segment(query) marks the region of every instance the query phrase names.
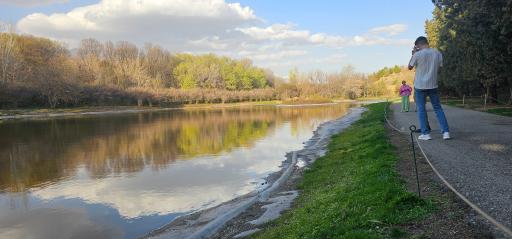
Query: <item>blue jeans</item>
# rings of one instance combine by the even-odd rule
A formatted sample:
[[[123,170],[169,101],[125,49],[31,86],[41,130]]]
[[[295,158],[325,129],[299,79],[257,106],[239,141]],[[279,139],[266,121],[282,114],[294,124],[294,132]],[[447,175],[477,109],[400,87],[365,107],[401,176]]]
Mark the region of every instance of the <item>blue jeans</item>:
[[[441,105],[440,100],[437,89],[415,89],[415,101],[417,106],[418,112],[418,116],[420,124],[421,132],[423,134],[429,134],[431,130],[427,128],[428,122],[427,123],[426,103],[426,97],[429,97],[433,108],[438,120],[439,124],[441,128],[441,133],[449,132],[449,127],[443,110]]]

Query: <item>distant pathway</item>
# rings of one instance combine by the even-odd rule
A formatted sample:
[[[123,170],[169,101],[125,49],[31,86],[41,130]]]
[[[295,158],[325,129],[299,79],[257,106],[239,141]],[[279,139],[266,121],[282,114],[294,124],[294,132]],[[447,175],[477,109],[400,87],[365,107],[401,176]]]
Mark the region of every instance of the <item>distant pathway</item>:
[[[435,114],[429,106],[428,109],[429,122],[433,130],[431,134],[433,140],[420,142],[423,149],[438,171],[462,194],[488,214],[507,227],[512,229],[512,118],[453,107],[443,106],[450,126],[450,133],[454,139],[443,141]],[[408,131],[408,127],[413,124],[419,127],[416,112],[401,113],[399,103],[391,106],[393,112],[391,117],[393,122],[399,129]],[[413,104],[410,109],[415,109]]]

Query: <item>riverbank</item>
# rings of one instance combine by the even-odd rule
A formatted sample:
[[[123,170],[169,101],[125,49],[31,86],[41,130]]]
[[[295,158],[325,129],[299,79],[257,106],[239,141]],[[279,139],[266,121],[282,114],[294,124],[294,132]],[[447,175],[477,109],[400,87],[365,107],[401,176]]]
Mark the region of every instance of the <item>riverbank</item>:
[[[89,115],[117,114],[130,113],[150,112],[155,111],[162,111],[186,109],[222,108],[246,106],[276,105],[281,104],[281,101],[256,101],[252,102],[229,103],[221,104],[191,104],[172,107],[163,107],[153,106],[155,107],[144,106],[140,107],[136,106],[108,106],[86,107],[65,108],[51,109],[44,108],[40,109],[39,108],[31,109],[18,109],[0,110],[0,120],[11,119],[42,118]]]
[[[394,134],[384,126],[382,114],[385,103],[368,105],[368,112],[358,121],[342,133],[333,137],[326,155],[318,159],[304,175],[297,185],[300,191],[300,195],[291,209],[274,222],[267,223],[264,229],[254,234],[252,238],[445,238],[487,238],[488,232],[479,225],[471,225],[470,209],[461,202],[441,185],[432,172],[428,173],[428,165],[421,165],[422,182],[429,189],[423,198],[418,198],[414,192],[415,183],[410,160],[409,144],[403,135]]]
[[[151,112],[190,109],[212,109],[236,107],[251,106],[264,106],[271,105],[289,107],[312,106],[316,106],[343,103],[357,103],[357,101],[351,100],[334,100],[330,102],[320,103],[310,103],[299,101],[297,101],[292,104],[284,103],[283,101],[275,100],[273,101],[257,101],[233,103],[195,104],[189,104],[172,107],[163,107],[153,106],[155,107],[144,106],[140,107],[136,106],[108,106],[86,107],[64,108],[50,109],[46,108],[10,109],[0,109],[0,120],[19,119],[42,118],[67,117],[91,115],[119,114],[132,113]]]
[[[257,229],[261,224],[277,218],[282,211],[288,208],[298,193],[294,190],[289,190],[290,186],[295,185],[297,179],[301,178],[305,168],[326,152],[328,143],[333,135],[348,127],[359,118],[364,110],[359,107],[352,109],[341,118],[324,123],[315,130],[313,137],[304,143],[304,148],[297,151],[289,152],[282,164],[280,171],[270,174],[264,181],[257,190],[217,206],[178,218],[167,225],[151,232],[145,238],[195,238],[212,237],[229,238],[250,230]]]
[[[298,188],[302,191],[293,208],[276,221],[268,224],[265,230],[254,238],[371,238],[394,237],[400,236],[406,233],[398,225],[423,218],[434,210],[434,206],[430,201],[422,200],[412,193],[406,190],[395,167],[398,160],[393,147],[387,139],[382,117],[383,103],[366,106],[369,110],[362,118],[342,133],[333,137],[327,154],[315,162],[310,169],[304,173],[304,177]]]

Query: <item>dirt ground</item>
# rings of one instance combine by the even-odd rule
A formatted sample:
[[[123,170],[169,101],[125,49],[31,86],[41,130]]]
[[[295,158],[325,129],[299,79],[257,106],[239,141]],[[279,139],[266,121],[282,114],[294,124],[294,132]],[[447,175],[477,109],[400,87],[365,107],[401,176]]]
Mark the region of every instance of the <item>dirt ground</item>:
[[[256,203],[241,214],[228,222],[226,224],[223,228],[209,238],[214,239],[221,239],[232,238],[242,232],[260,228],[263,226],[250,225],[252,224],[246,222],[254,220],[260,217],[265,211],[261,208],[266,204],[260,203]],[[277,193],[291,191],[296,190],[296,186],[298,182],[301,178],[303,173],[303,169],[295,168],[292,174],[288,179],[272,196],[276,196]]]
[[[424,159],[416,146],[418,171],[420,184],[421,196],[434,202],[437,208],[433,214],[422,221],[414,222],[401,226],[413,238],[452,239],[478,239],[493,238],[490,228],[482,217],[478,215],[441,182]],[[390,142],[395,146],[400,159],[396,167],[406,184],[409,191],[417,193],[417,188],[413,157],[409,135],[401,134],[389,128],[387,130]]]

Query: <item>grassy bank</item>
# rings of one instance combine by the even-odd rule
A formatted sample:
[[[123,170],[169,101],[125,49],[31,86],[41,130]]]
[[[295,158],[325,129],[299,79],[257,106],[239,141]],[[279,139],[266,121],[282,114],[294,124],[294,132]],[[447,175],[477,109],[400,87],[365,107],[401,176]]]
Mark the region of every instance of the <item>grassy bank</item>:
[[[495,114],[499,115],[512,117],[512,107],[508,107],[510,108],[498,108],[490,109],[486,110],[486,112]]]
[[[461,99],[452,99],[444,100],[443,103],[452,106],[468,109],[485,112],[499,115],[512,117],[512,105],[490,103],[484,106],[484,102],[483,99],[477,98],[471,98],[465,100],[463,105]]]
[[[303,180],[298,187],[302,191],[293,208],[276,221],[268,224],[264,231],[254,236],[256,238],[394,238],[404,236],[405,232],[398,225],[423,218],[431,212],[434,207],[431,203],[424,201],[407,191],[395,168],[398,157],[393,147],[388,141],[385,130],[382,114],[385,103],[368,105],[368,110],[359,121],[339,135],[334,136],[330,144],[328,153],[313,164],[311,168],[305,172]]]

